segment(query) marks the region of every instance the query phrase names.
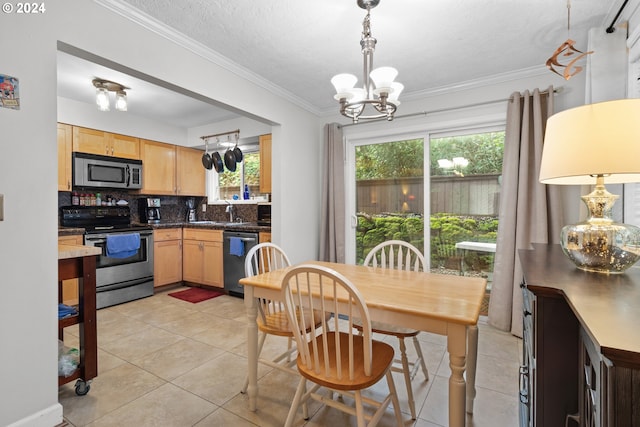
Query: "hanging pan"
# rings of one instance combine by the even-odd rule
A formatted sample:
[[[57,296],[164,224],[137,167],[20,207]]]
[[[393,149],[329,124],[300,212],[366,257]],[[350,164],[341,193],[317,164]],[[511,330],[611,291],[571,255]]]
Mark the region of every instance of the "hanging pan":
[[[231,148],[228,148],[224,156],[224,163],[227,169],[231,172],[235,172],[236,168],[236,158],[234,152]]]
[[[236,162],[239,163],[243,161],[243,154],[241,150],[238,146],[238,142],[239,136],[236,132],[235,138],[236,136],[236,142],[235,147],[233,151],[235,155]]]
[[[208,152],[208,145],[206,140],[205,142],[205,152],[202,157],[202,163],[206,170],[211,170],[213,166],[213,160],[211,156]]]
[[[215,151],[212,155],[213,166],[217,173],[223,173],[224,171],[224,167],[222,159],[219,153]]]

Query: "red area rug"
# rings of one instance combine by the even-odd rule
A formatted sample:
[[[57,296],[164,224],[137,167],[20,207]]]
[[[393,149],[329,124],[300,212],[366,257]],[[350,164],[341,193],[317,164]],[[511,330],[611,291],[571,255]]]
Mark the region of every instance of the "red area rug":
[[[186,290],[170,293],[168,295],[178,299],[193,303],[197,303],[223,295],[224,293],[202,288],[196,287],[192,287]]]

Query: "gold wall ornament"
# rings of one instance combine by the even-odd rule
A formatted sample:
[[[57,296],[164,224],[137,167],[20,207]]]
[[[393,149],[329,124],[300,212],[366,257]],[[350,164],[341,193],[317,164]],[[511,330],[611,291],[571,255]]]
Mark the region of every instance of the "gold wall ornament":
[[[575,63],[588,55],[593,53],[593,51],[583,52],[574,47],[576,41],[568,39],[558,47],[554,53],[546,62],[546,66],[553,72],[561,76],[566,80],[568,80],[583,70],[584,67],[576,65]],[[566,64],[561,64],[558,58],[560,56],[567,58],[574,57]],[[557,69],[564,69],[561,74]]]

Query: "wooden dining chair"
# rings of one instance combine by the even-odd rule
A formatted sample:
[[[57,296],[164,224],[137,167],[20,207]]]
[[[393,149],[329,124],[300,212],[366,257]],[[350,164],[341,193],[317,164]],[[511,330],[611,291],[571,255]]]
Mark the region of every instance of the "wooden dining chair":
[[[416,413],[412,382],[419,368],[421,367],[426,381],[430,380],[419,341],[417,337],[419,330],[405,328],[373,321],[372,330],[377,333],[397,337],[399,341],[400,359],[394,361],[393,371],[402,372],[406,384],[409,407],[412,419],[416,419]],[[390,240],[378,244],[365,256],[364,265],[369,266],[410,271],[424,271],[425,263],[424,256],[416,247],[404,241],[396,240]],[[417,356],[414,360],[409,361],[406,350],[405,338],[412,338]]]
[[[327,267],[314,265],[300,265],[287,272],[282,281],[282,296],[298,348],[297,367],[301,377],[285,425],[292,426],[299,406],[311,398],[356,417],[358,427],[375,426],[387,409],[389,402],[393,405],[397,426],[403,425],[399,403],[391,371],[395,351],[390,345],[372,339],[371,323],[368,309],[360,293],[347,278]],[[379,382],[385,376],[388,386],[388,393],[380,402],[362,395],[363,390]],[[317,331],[309,333],[308,319],[318,320],[318,313],[321,321]],[[335,394],[348,396],[355,400],[355,406],[347,405],[348,400],[334,398]],[[362,333],[358,334],[353,326],[354,319],[360,319]],[[327,393],[319,394],[320,387],[326,388]],[[314,384],[307,390],[307,381]]]
[[[258,360],[262,363],[274,368],[287,372],[298,375],[295,365],[295,358],[291,356],[297,351],[293,343],[293,334],[282,302],[258,298],[257,303],[258,311],[257,324],[260,335],[258,343]],[[260,243],[249,250],[245,259],[245,276],[247,277],[290,266],[290,261],[286,254],[278,245],[271,243]],[[261,359],[260,355],[267,335],[286,337],[288,341],[287,350],[272,359]],[[240,392],[245,393],[248,386],[248,375]]]

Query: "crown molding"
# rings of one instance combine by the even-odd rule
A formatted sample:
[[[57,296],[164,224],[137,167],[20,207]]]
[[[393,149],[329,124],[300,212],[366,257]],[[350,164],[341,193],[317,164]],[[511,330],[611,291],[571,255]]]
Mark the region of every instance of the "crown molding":
[[[190,38],[136,8],[121,0],[94,0],[97,4],[135,23],[207,60],[244,79],[294,104],[315,115],[320,115],[320,111],[313,105],[299,97],[236,63],[201,43]]]

